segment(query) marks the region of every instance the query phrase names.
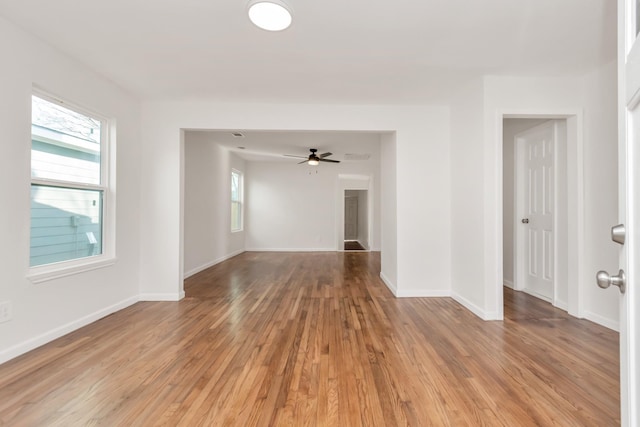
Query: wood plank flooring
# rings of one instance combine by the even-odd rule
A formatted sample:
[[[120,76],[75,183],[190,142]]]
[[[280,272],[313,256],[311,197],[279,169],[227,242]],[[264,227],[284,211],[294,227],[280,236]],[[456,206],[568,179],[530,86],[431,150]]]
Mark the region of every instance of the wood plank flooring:
[[[395,299],[378,278],[380,263],[379,253],[245,253],[186,280],[186,298],[179,302],[141,302],[0,366],[0,425],[15,426],[383,426],[619,426],[618,334],[587,321],[577,320],[543,302],[524,294],[505,291],[505,322],[483,322],[450,298]]]

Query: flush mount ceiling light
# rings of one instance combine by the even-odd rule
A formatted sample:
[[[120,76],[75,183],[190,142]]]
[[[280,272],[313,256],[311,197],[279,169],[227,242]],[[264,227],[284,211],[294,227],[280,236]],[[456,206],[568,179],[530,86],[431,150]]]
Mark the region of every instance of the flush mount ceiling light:
[[[281,0],[251,0],[248,5],[248,11],[249,17],[253,24],[265,30],[272,31],[280,31],[289,27],[292,20],[292,15],[289,6]]]

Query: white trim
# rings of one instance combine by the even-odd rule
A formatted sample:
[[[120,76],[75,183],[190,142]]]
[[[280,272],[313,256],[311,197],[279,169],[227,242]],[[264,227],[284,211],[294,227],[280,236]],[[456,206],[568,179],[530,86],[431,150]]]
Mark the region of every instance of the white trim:
[[[409,290],[398,290],[397,286],[390,281],[384,274],[383,272],[380,272],[380,277],[384,284],[386,285],[396,298],[420,298],[443,297],[451,297],[451,290],[431,290],[427,289]]]
[[[515,289],[515,286],[513,282],[509,280],[505,279],[503,279],[503,286],[507,287],[511,289]]]
[[[390,281],[384,274],[383,272],[380,272],[380,277],[383,282],[389,289],[392,293],[393,295],[397,297],[397,286]]]
[[[447,297],[451,297],[451,290],[432,290],[428,289],[408,290],[404,290],[396,291],[396,298],[420,298]]]
[[[96,257],[80,258],[64,262],[45,265],[31,268],[30,273],[26,276],[28,280],[35,284],[41,283],[73,275],[98,269],[114,265],[117,261],[117,258],[107,258],[98,256]]]
[[[8,348],[4,350],[0,351],[0,364],[4,363],[12,359],[48,343],[54,340],[94,322],[113,313],[128,307],[138,302],[138,297],[134,296],[102,309],[49,331]]]
[[[148,302],[157,301],[179,301],[185,297],[185,292],[181,291],[178,293],[144,293],[139,295],[139,301],[144,301]]]
[[[554,306],[560,309],[568,312],[568,303],[565,301],[561,301],[563,300],[556,299],[554,302]]]
[[[339,252],[344,251],[344,240],[345,194],[346,190],[359,190],[367,192],[367,212],[368,222],[367,237],[370,247],[373,240],[374,228],[374,199],[374,184],[372,175],[346,174],[338,174],[336,181],[336,200],[335,223],[336,227],[335,232],[335,250]]]
[[[190,270],[184,274],[184,280],[194,275],[211,267],[245,252],[246,250],[242,249],[233,252],[208,263],[202,265],[194,268]]]
[[[619,321],[607,318],[597,314],[585,310],[584,314],[584,318],[599,325],[618,332],[620,331],[620,325]]]
[[[488,312],[483,309],[462,296],[455,292],[451,292],[451,297],[457,302],[477,316],[483,320],[502,320],[501,313],[493,312]]]
[[[245,251],[250,252],[336,252],[335,248],[331,247],[332,248],[245,248]]]
[[[541,300],[549,303],[553,306],[552,298],[547,297],[541,294],[531,290],[527,288],[523,288],[523,289],[518,290],[525,293],[531,296]]]
[[[102,185],[65,181],[55,179],[39,178],[31,178],[31,184],[37,186],[55,187],[64,189],[79,190],[99,191],[106,192],[108,187]]]

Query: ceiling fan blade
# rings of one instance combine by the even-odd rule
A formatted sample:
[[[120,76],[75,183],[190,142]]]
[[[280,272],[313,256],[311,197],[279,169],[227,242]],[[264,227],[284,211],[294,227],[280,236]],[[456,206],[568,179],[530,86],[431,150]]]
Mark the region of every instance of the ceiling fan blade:
[[[307,161],[309,160],[304,160],[302,161],[296,164],[301,164],[309,162]]]
[[[319,161],[324,162],[340,163],[340,161],[336,160],[320,158]]]
[[[319,159],[320,157],[321,159],[332,155],[334,153],[328,152],[318,155]]]
[[[291,155],[287,154],[283,154],[283,156],[287,157],[300,158],[305,158],[305,160],[308,156]]]

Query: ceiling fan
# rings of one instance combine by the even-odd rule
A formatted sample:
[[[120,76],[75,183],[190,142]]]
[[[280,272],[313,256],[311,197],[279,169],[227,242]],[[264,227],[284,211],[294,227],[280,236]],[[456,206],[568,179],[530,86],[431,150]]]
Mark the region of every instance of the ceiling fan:
[[[318,150],[314,148],[310,149],[311,154],[307,157],[292,155],[285,154],[284,156],[289,157],[301,158],[306,159],[297,164],[307,163],[310,165],[314,166],[319,164],[319,162],[323,162],[340,163],[340,161],[326,158],[330,156],[334,153],[329,152],[323,153],[318,155],[316,154]]]

